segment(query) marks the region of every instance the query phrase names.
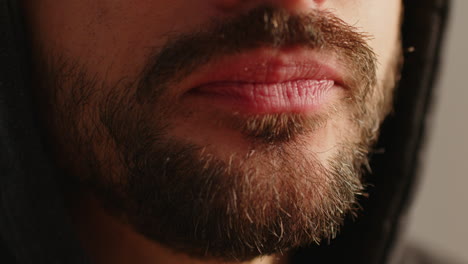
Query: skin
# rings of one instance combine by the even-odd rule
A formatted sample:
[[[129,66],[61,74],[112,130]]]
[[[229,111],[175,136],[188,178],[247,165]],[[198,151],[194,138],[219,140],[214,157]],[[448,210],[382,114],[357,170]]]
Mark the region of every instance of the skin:
[[[86,65],[86,70],[113,84],[123,78],[133,78],[142,71],[143,64],[150,48],[162,46],[166,43],[171,32],[191,33],[199,26],[213,18],[228,18],[247,11],[261,4],[269,3],[296,12],[307,12],[314,9],[328,10],[348,24],[353,26],[370,36],[369,45],[376,53],[378,62],[377,80],[381,82],[394,59],[394,51],[399,39],[399,19],[401,11],[401,0],[318,0],[314,1],[298,0],[200,0],[196,1],[176,0],[167,1],[159,0],[138,0],[134,1],[122,0],[24,0],[24,6],[27,12],[35,43],[48,50],[54,50],[71,59]],[[97,263],[179,263],[186,264],[221,263],[211,260],[196,260],[168,249],[135,233],[127,226],[106,215],[93,199],[84,199],[79,201],[73,217],[84,246]],[[181,125],[173,133],[178,136],[184,136],[190,140],[199,144],[216,143],[217,147],[214,151],[221,156],[233,149],[242,153],[245,143],[233,131],[215,132],[209,126],[191,127],[190,121],[183,130]],[[316,133],[315,138],[320,140],[308,140],[308,148],[322,154],[319,158],[325,160],[341,135],[330,126]],[[254,260],[248,263],[259,264],[285,263],[285,259],[274,256]],[[344,120],[337,120],[334,125],[340,127],[347,126]],[[197,133],[186,135],[183,131],[196,129]],[[203,120],[210,117],[202,115],[197,120]]]

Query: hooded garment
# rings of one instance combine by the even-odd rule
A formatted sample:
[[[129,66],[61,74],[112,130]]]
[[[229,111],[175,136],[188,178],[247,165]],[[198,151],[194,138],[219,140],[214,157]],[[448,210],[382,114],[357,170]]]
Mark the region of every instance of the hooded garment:
[[[424,141],[424,129],[434,92],[439,62],[439,52],[448,14],[449,0],[404,0],[404,18],[402,28],[402,37],[405,61],[401,81],[396,91],[394,111],[384,122],[376,149],[383,150],[371,156],[372,173],[364,177],[368,186],[369,197],[361,200],[362,210],[358,219],[348,219],[338,237],[329,244],[315,245],[297,250],[292,256],[292,263],[360,263],[364,264],[423,263],[432,263],[405,257],[401,236],[415,185],[418,181],[419,154]],[[0,264],[53,263],[91,263],[80,246],[65,209],[58,185],[54,180],[58,172],[54,165],[54,160],[47,154],[32,96],[31,69],[31,56],[19,0],[0,0]]]

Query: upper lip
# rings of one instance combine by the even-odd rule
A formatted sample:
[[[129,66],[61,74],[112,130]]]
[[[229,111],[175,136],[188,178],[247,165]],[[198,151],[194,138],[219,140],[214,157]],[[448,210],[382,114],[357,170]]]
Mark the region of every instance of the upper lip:
[[[342,64],[331,54],[308,49],[296,48],[277,50],[263,48],[248,52],[229,55],[216,59],[201,67],[189,78],[189,83],[190,91],[195,91],[199,88],[208,85],[220,83],[258,83],[267,84],[288,82],[298,80],[332,80],[337,85],[345,87],[343,80],[345,72],[342,68]]]

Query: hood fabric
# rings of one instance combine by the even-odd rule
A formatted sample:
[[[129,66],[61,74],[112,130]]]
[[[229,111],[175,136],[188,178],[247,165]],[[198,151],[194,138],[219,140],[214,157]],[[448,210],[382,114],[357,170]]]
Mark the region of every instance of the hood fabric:
[[[424,141],[424,132],[439,65],[439,52],[448,14],[449,0],[404,0],[405,13],[402,28],[402,36],[405,60],[401,81],[397,90],[394,111],[384,122],[377,148],[381,152],[373,154],[371,161],[372,174],[366,175],[369,197],[361,200],[362,210],[358,219],[348,219],[339,237],[329,243],[300,249],[292,255],[292,263],[355,263],[374,264],[399,263],[401,234],[418,177],[419,154]],[[54,178],[61,177],[54,165],[54,160],[48,156],[41,134],[40,126],[33,101],[28,42],[19,0],[0,0],[0,263],[24,264],[31,263],[91,263],[81,248],[65,211],[64,202]]]

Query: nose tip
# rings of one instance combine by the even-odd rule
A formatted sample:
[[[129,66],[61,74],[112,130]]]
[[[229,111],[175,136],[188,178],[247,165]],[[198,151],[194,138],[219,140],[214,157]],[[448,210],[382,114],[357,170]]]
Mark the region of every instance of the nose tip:
[[[231,11],[247,9],[257,5],[265,4],[269,4],[281,7],[287,9],[297,11],[302,11],[310,9],[319,7],[324,4],[327,0],[212,0],[216,7],[224,11]]]

